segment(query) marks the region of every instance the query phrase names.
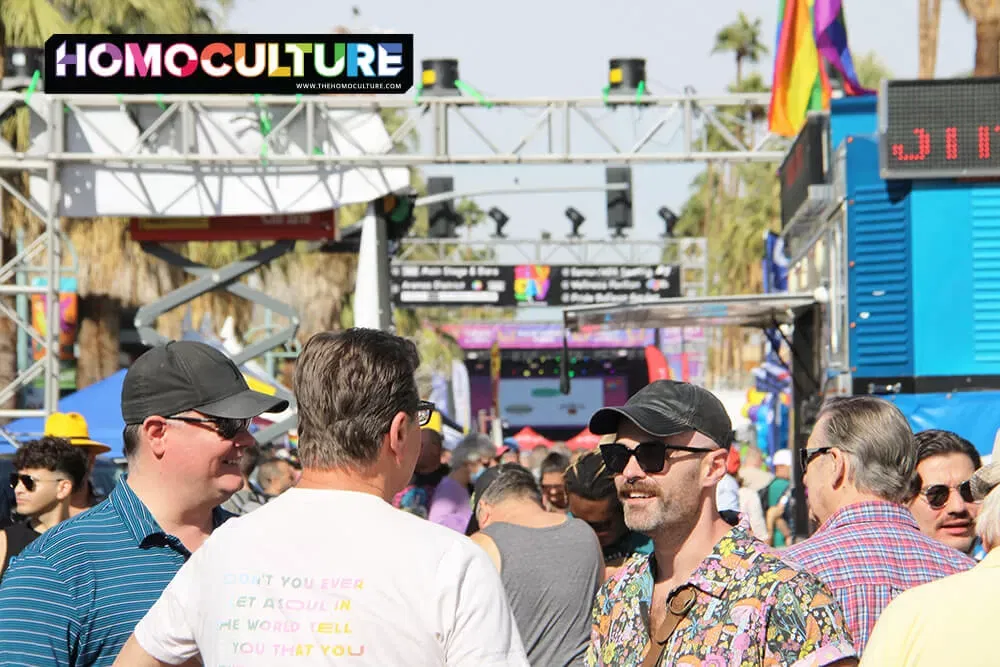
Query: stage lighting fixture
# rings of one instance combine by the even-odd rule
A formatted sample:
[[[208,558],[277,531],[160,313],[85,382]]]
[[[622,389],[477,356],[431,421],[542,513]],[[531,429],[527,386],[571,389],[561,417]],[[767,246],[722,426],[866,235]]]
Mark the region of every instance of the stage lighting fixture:
[[[507,238],[503,233],[503,229],[510,219],[503,211],[496,207],[492,207],[487,214],[495,223],[495,231],[494,238]]]
[[[572,238],[581,238],[579,231],[586,218],[576,209],[572,207],[568,207],[565,211],[565,215],[570,220],[572,227],[572,231],[569,237]]]

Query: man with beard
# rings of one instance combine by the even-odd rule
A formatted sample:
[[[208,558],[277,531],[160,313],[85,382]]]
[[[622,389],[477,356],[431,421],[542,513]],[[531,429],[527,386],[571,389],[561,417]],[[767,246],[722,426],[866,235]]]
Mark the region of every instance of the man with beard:
[[[687,383],[659,380],[638,391],[622,408],[604,408],[593,414],[589,429],[597,435],[614,434],[614,441],[601,445],[602,456],[613,473],[627,526],[650,536],[655,546],[653,555],[636,554],[600,589],[594,605],[591,643],[585,660],[589,666],[635,665],[720,664],[744,667],[769,665],[856,666],[855,652],[840,609],[832,594],[814,576],[787,562],[752,536],[744,521],[733,527],[718,514],[715,488],[724,475],[732,436],[731,420],[721,402],[711,392]]]
[[[409,484],[395,496],[393,503],[395,507],[424,518],[428,518],[433,501],[434,494],[439,484],[450,473],[450,467],[442,462],[443,438],[441,433],[442,421],[440,413],[435,411],[427,425],[421,428],[421,448],[413,476]]]

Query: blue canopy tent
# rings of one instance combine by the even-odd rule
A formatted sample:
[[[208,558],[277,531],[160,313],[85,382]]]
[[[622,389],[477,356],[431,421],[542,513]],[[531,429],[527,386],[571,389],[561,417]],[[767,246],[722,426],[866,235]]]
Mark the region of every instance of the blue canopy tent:
[[[122,384],[127,371],[123,369],[103,380],[71,394],[60,400],[58,404],[58,412],[76,412],[82,414],[87,421],[91,439],[108,445],[112,450],[104,455],[113,459],[124,458],[122,432],[125,426],[120,412]],[[23,418],[10,423],[3,428],[20,443],[36,439],[42,435],[44,430],[44,418]]]

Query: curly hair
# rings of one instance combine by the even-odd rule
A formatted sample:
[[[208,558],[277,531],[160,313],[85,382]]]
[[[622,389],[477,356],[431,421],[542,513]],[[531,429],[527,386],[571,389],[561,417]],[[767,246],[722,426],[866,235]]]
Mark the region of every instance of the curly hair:
[[[29,442],[18,448],[13,457],[12,464],[15,470],[41,469],[64,474],[72,481],[74,490],[81,487],[86,477],[88,464],[87,456],[83,448],[74,446],[66,439],[46,436],[41,439]]]
[[[607,468],[599,451],[593,451],[580,456],[577,461],[568,468],[565,473],[565,485],[567,492],[589,500],[601,500],[617,496],[614,480],[614,474]]]

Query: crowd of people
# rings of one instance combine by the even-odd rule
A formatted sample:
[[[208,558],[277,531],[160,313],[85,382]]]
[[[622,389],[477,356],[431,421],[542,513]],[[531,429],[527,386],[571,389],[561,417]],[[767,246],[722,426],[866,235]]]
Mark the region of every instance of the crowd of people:
[[[253,417],[286,409],[287,402],[252,391],[233,362],[210,346],[182,340],[151,349],[126,373],[121,404],[128,472],[105,499],[96,498],[86,479],[101,445],[90,440],[76,415],[58,415],[44,437],[18,448],[11,477],[19,520],[0,532],[0,664],[13,666],[306,665],[591,666],[974,666],[994,664],[987,626],[994,603],[986,596],[1000,557],[1000,464],[983,465],[975,446],[952,432],[914,432],[894,404],[870,395],[831,399],[823,407],[801,457],[811,527],[798,526],[791,485],[792,452],[779,450],[766,468],[762,452],[737,446],[729,414],[711,391],[664,379],[641,389],[624,404],[594,413],[588,428],[602,439],[597,450],[572,453],[559,445],[528,450],[473,432],[449,452],[443,445],[440,414],[418,394],[415,373],[420,362],[412,342],[380,331],[351,329],[315,335],[302,350],[294,375],[300,437],[296,452],[260,450],[247,429]]]

